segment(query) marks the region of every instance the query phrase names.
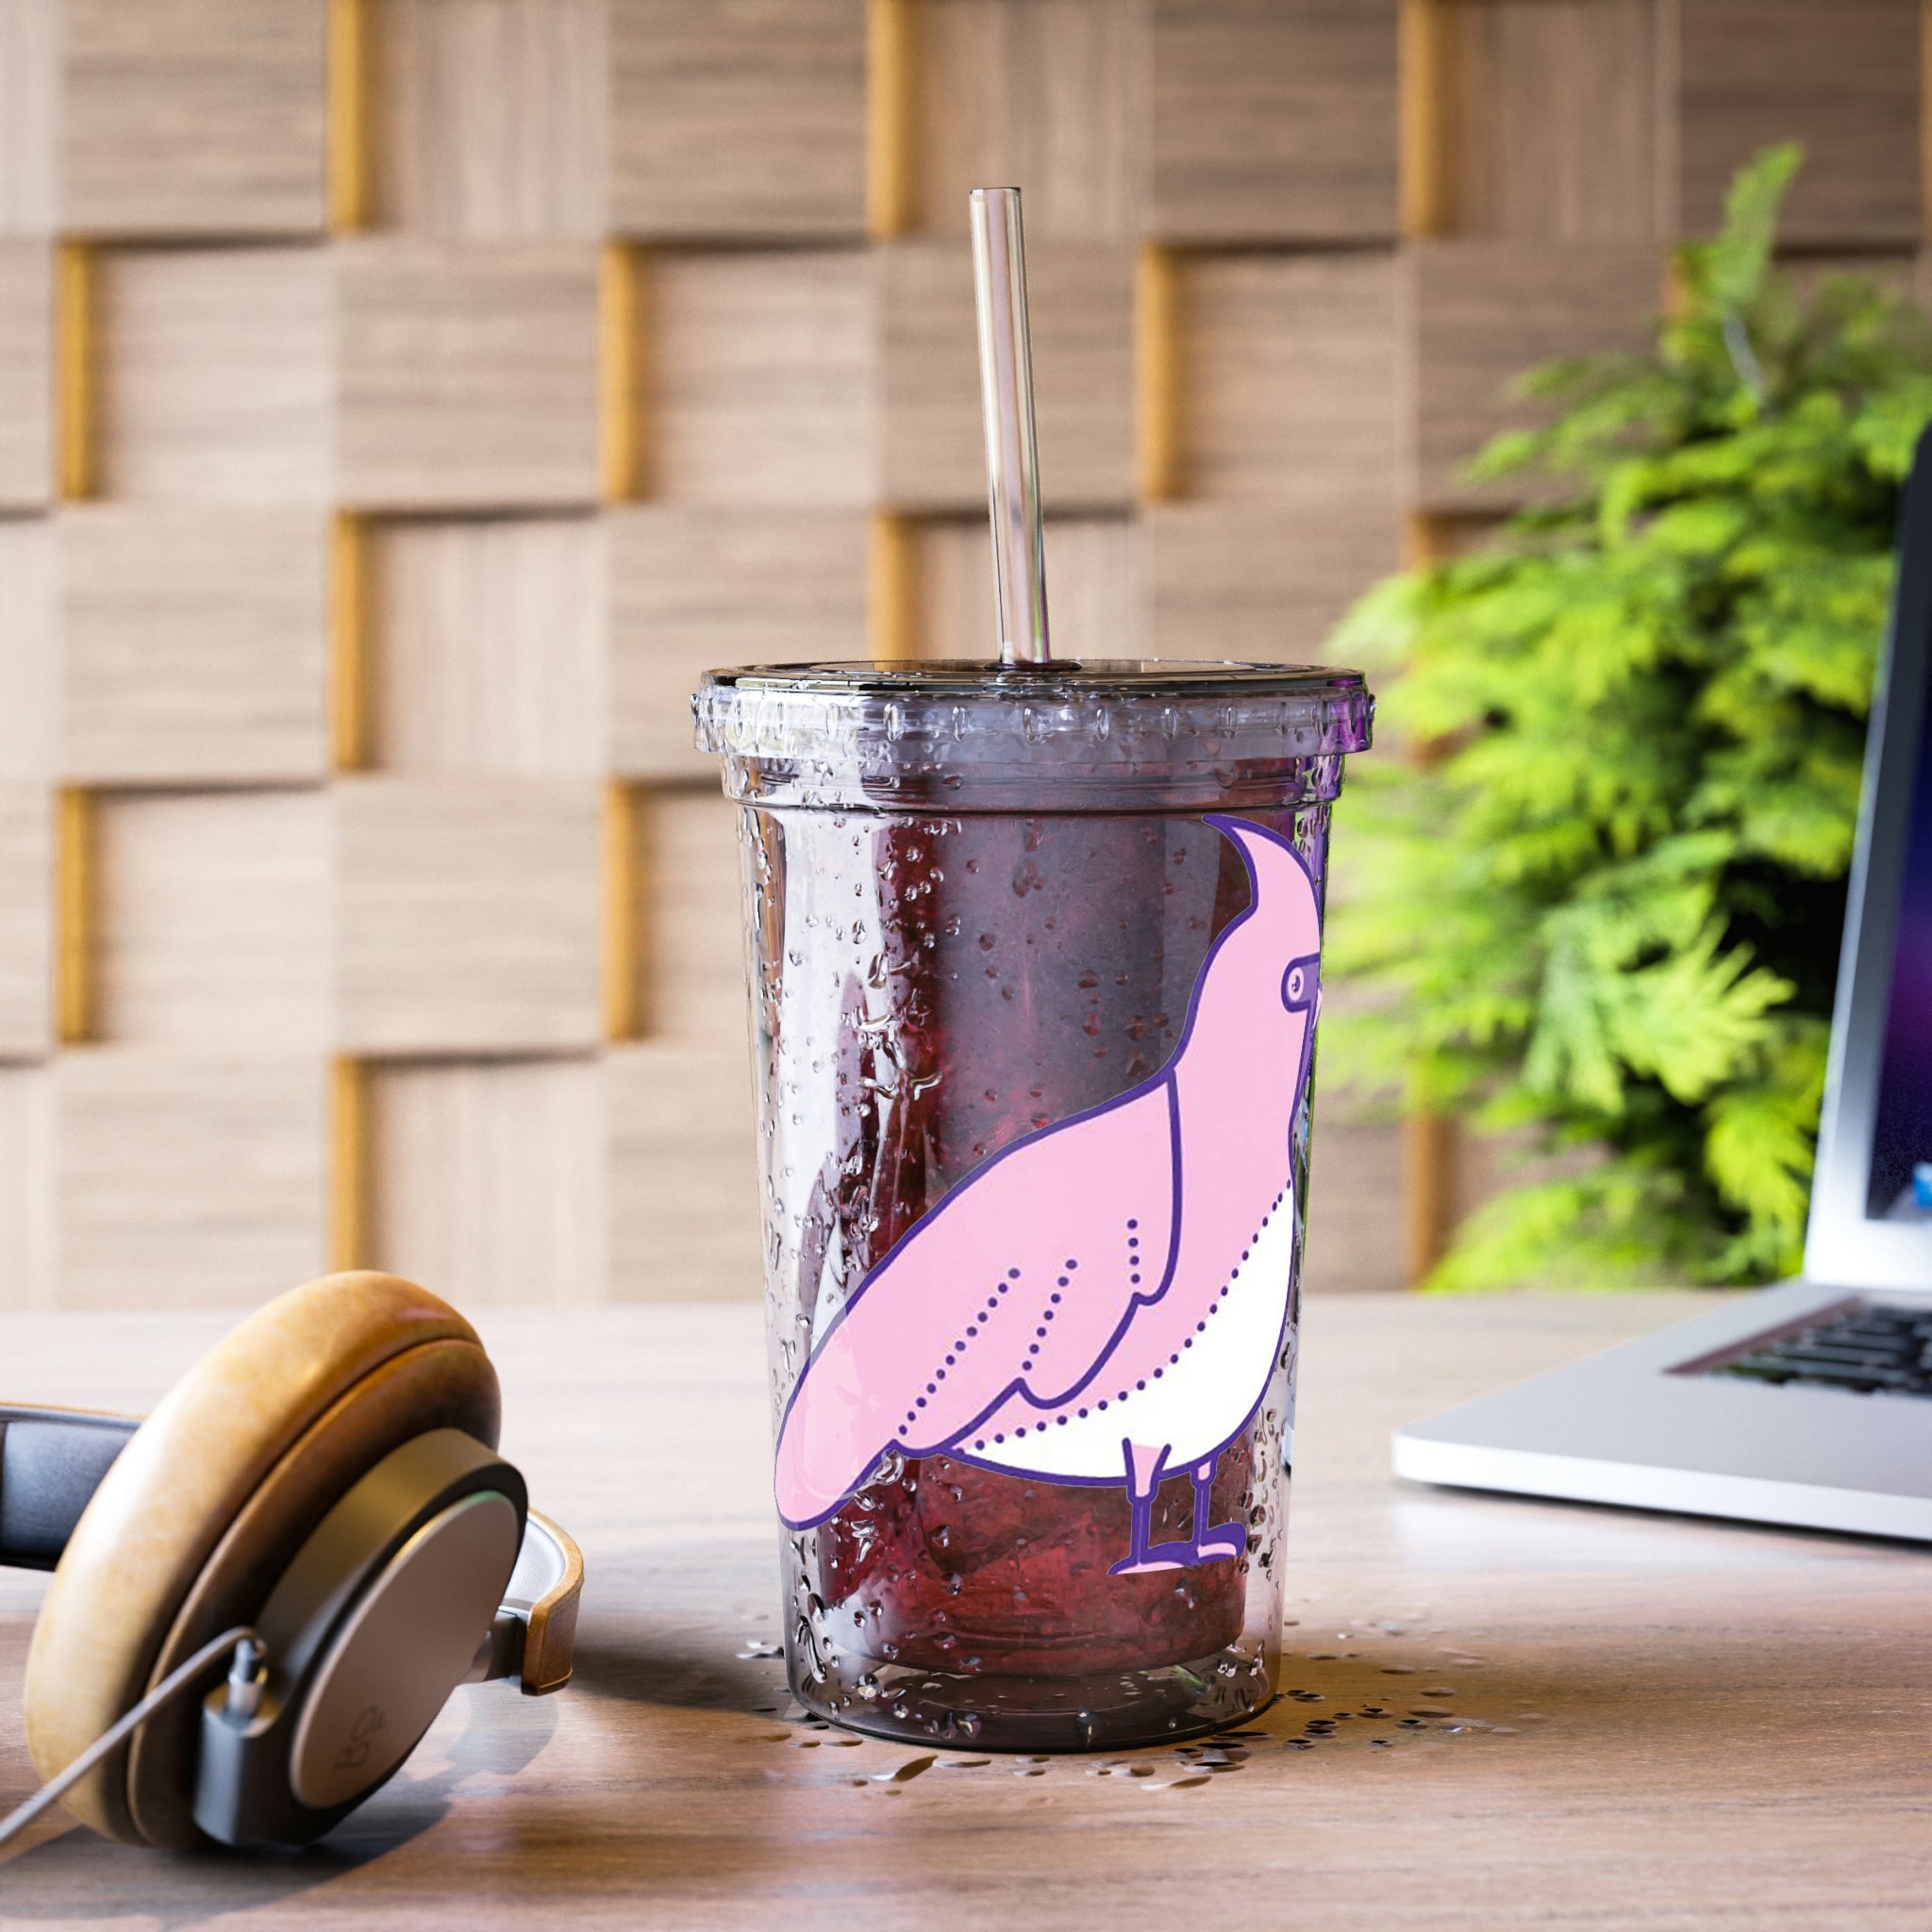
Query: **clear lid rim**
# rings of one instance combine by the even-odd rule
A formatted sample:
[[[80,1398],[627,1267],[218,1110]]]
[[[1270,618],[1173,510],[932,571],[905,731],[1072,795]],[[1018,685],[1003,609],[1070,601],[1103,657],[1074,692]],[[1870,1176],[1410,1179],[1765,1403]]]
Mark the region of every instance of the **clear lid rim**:
[[[826,660],[717,668],[701,675],[700,693],[783,694],[829,699],[906,696],[1018,704],[1055,697],[1133,701],[1167,697],[1204,699],[1213,696],[1341,697],[1366,691],[1365,675],[1352,668],[1257,660],[1059,658],[1041,664],[1003,665],[986,659]]]

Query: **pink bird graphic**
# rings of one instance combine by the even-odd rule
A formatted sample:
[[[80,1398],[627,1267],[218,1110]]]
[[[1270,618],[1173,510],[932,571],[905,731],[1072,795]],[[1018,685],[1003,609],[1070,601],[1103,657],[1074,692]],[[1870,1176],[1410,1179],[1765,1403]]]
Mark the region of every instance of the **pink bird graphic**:
[[[1179,1044],[1158,1074],[1109,1102],[1020,1139],[975,1169],[897,1241],[816,1341],[779,1426],[775,1488],[781,1520],[800,1531],[835,1515],[887,1454],[947,1457],[1050,1484],[1124,1486],[1131,1500],[1132,1544],[1115,1574],[1234,1558],[1245,1548],[1245,1526],[1209,1522],[1213,1467],[1259,1408],[1278,1356],[1290,1307],[1296,1218],[1291,1139],[1309,1076],[1318,1002],[1320,923],[1316,888],[1298,853],[1280,836],[1240,819],[1208,819],[1237,846],[1248,874],[1251,904],[1218,938],[1200,969]],[[1152,1544],[1153,1498],[1165,1475],[1189,1470],[1194,1480],[1193,1538]]]

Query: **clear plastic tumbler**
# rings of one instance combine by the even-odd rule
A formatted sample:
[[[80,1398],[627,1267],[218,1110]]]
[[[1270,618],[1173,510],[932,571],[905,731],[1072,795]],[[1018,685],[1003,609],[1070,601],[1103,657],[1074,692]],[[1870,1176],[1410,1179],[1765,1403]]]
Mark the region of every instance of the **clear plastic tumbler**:
[[[1086,661],[1003,667],[959,663],[784,666],[708,674],[696,701],[699,736],[741,807],[770,1357],[789,1675],[801,1703],[839,1724],[898,1738],[1014,1749],[1082,1749],[1175,1739],[1241,1721],[1275,1693],[1310,1092],[1329,817],[1346,754],[1368,746],[1373,705],[1357,674],[1276,665]]]

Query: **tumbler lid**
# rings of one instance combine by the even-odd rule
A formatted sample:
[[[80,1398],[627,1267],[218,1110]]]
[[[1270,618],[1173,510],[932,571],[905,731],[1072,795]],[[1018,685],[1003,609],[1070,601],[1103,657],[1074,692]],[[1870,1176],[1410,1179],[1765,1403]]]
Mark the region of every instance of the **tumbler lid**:
[[[914,801],[969,808],[1119,809],[1124,804],[1238,805],[1334,796],[1341,755],[1368,748],[1374,704],[1358,671],[1285,664],[1144,659],[1057,659],[1044,664],[998,665],[974,660],[817,663],[708,671],[693,701],[698,747],[725,758],[725,789],[735,796],[805,805],[891,807]]]

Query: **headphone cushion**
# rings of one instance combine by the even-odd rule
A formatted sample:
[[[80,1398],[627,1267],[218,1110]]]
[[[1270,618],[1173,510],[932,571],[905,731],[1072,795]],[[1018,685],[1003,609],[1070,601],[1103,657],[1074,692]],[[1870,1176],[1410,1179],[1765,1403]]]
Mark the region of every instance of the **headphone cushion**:
[[[501,1419],[496,1376],[472,1327],[454,1309],[415,1285],[384,1274],[334,1274],[288,1292],[247,1318],[178,1382],[128,1443],[81,1516],[55,1574],[28,1651],[25,1693],[28,1750],[42,1779],[57,1773],[199,1644],[254,1614],[275,1579],[326,1509],[358,1475],[400,1443],[433,1427],[458,1427],[493,1448]],[[191,1771],[199,1714],[192,1698],[158,1715],[67,1796],[67,1807],[101,1833],[131,1843],[196,1844]]]

